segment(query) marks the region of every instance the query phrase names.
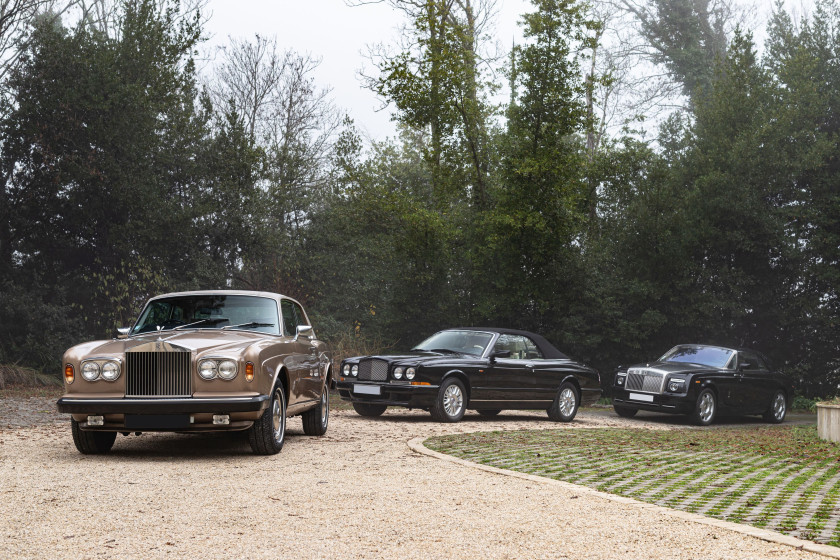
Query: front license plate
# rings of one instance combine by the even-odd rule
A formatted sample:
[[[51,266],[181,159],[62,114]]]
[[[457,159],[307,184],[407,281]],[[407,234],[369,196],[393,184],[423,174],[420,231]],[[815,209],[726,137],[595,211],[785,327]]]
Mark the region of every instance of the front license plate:
[[[151,429],[168,429],[172,430],[179,429],[184,429],[190,427],[190,415],[186,414],[156,415],[137,415],[125,414],[125,425],[126,429],[134,430]]]
[[[364,385],[356,384],[354,386],[354,393],[360,394],[377,395],[381,394],[379,386]]]
[[[629,399],[633,400],[649,402],[653,402],[653,395],[642,394],[634,393],[629,393]]]

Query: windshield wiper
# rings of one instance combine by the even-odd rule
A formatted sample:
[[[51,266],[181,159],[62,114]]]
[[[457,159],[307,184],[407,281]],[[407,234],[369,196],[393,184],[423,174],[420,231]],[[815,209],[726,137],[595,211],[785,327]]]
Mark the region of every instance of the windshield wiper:
[[[463,352],[460,352],[445,348],[435,348],[427,351],[432,352],[451,354],[459,354]]]
[[[184,329],[205,323],[209,323],[214,325],[224,321],[228,321],[228,319],[222,318],[206,318],[195,322],[183,325],[180,325],[173,328],[170,330],[175,330]]]
[[[234,325],[229,325],[221,328],[222,330],[235,328],[249,328],[268,327],[272,327],[276,325],[272,323],[250,322],[247,323],[240,324]]]

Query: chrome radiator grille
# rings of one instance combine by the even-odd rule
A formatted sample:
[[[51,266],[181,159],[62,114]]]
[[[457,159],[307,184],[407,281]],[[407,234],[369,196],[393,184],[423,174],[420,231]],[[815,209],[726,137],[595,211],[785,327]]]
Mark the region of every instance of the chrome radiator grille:
[[[359,380],[380,381],[386,381],[388,372],[388,361],[377,359],[364,359],[359,362]]]
[[[628,372],[626,386],[627,390],[661,394],[662,393],[664,380],[664,373],[647,369],[635,368],[631,368]]]
[[[192,395],[190,370],[191,356],[190,352],[126,352],[126,396],[139,397],[151,397],[155,396],[174,397],[188,397]]]

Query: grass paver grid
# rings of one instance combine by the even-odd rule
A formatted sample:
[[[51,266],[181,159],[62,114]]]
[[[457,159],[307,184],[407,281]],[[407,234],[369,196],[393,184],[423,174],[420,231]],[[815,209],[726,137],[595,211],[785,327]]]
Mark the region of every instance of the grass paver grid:
[[[840,447],[817,440],[814,427],[774,426],[752,430],[729,429],[666,431],[598,429],[507,433],[465,434],[432,438],[425,444],[435,450],[484,464],[570,482],[664,506],[779,531],[824,544],[840,545]]]

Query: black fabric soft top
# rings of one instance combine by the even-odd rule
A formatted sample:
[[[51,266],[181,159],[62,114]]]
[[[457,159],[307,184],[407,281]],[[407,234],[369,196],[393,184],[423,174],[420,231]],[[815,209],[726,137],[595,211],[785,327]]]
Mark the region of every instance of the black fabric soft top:
[[[549,359],[570,359],[568,356],[558,350],[541,335],[527,331],[511,329],[491,327],[459,327],[444,330],[469,330],[491,332],[502,334],[508,334],[525,336],[529,338],[535,343],[542,353],[544,358]]]

